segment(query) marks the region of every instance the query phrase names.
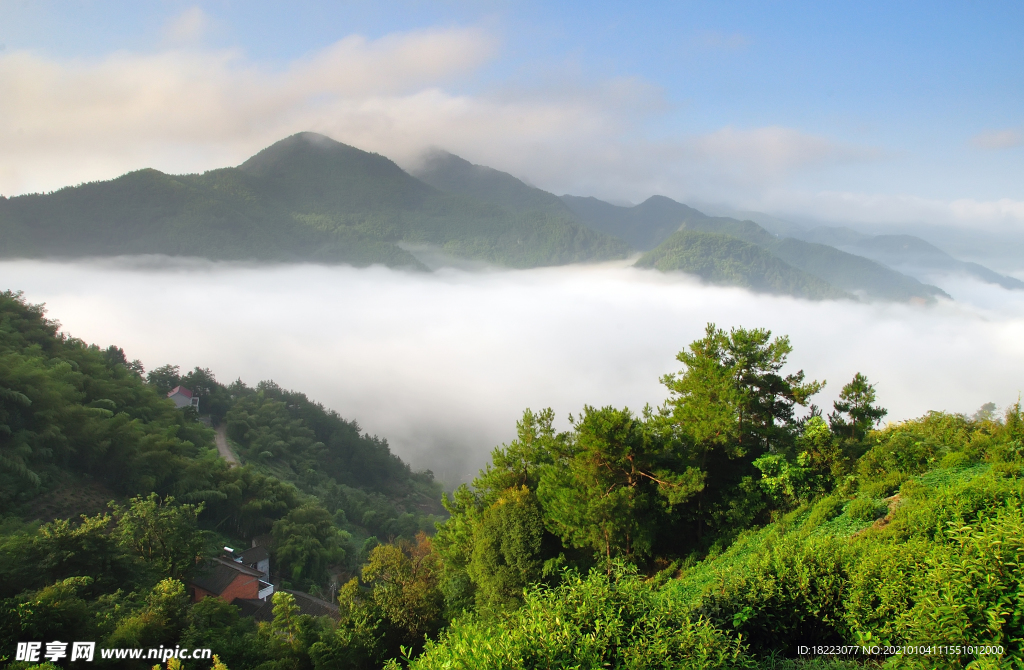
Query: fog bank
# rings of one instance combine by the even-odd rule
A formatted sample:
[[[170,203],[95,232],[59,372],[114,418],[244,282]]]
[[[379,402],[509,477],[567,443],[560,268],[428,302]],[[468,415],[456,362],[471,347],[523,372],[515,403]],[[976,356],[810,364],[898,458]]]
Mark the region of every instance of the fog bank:
[[[448,269],[429,274],[384,269],[293,265],[257,266],[149,257],[72,263],[16,261],[0,262],[0,289],[23,290],[29,302],[46,302],[49,316],[61,322],[66,333],[103,346],[115,343],[150,369],[166,363],[211,368],[224,384],[239,377],[251,386],[264,378],[303,392],[383,438],[416,468],[430,468],[447,483],[470,479],[496,445],[514,438],[515,423],[524,408],[554,407],[561,426],[585,404],[628,406],[637,410],[666,398],[658,377],[679,368],[674,354],[700,335],[709,320],[723,327],[765,327],[792,338],[791,368],[829,382],[816,404],[828,408],[841,386],[860,370],[874,383],[891,420],[911,418],[932,409],[971,413],[989,400],[1004,408],[1024,389],[1024,294],[950,276],[941,285],[959,300],[928,306],[806,301],[703,286],[685,277],[610,265],[515,271],[469,271]]]

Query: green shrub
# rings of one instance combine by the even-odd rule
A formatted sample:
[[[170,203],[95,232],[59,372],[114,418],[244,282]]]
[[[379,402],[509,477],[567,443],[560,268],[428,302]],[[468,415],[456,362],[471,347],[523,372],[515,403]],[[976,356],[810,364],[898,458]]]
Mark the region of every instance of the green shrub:
[[[858,498],[848,504],[846,508],[847,515],[854,519],[865,521],[873,521],[886,515],[888,511],[888,507],[885,502],[874,499],[864,498]]]
[[[821,498],[813,507],[805,522],[805,528],[814,528],[840,515],[843,511],[846,502],[840,497],[834,495]]]
[[[961,522],[950,522],[940,538],[945,543],[929,559],[918,601],[904,619],[904,639],[910,644],[943,643],[954,639],[959,644],[982,644],[1003,645],[1008,658],[1020,659],[1024,654],[1024,593],[1021,564],[1024,559],[1024,518],[1018,500],[969,525]]]
[[[842,603],[848,580],[847,571],[852,549],[847,539],[826,535],[790,534],[780,539],[768,538],[760,552],[750,555],[744,563],[722,573],[718,583],[708,585],[701,602],[695,612],[706,616],[719,627],[740,632],[754,653],[765,655],[778,649],[782,640],[788,653],[801,644],[841,644],[846,638]]]
[[[921,577],[934,548],[933,543],[918,538],[902,544],[882,542],[870,541],[860,543],[858,555],[850,570],[850,583],[844,603],[845,621],[854,642],[867,644],[866,634],[870,634],[870,644],[898,644],[902,638],[900,632],[900,620],[915,604]]]
[[[949,469],[966,467],[972,464],[972,458],[968,453],[960,451],[954,451],[946,454],[940,462],[940,468]]]
[[[566,572],[562,584],[554,588],[534,587],[527,592],[523,607],[499,621],[472,617],[453,623],[436,642],[428,642],[423,653],[409,664],[410,670],[456,669],[585,668],[611,667],[625,669],[670,668],[755,668],[753,661],[744,654],[739,641],[718,630],[705,619],[687,616],[672,598],[620,567],[609,575],[602,571],[593,571],[586,577]]]
[[[883,498],[891,496],[900,489],[904,481],[909,480],[909,475],[902,472],[893,472],[875,479],[865,481],[860,487],[859,492],[865,496],[875,498]]]

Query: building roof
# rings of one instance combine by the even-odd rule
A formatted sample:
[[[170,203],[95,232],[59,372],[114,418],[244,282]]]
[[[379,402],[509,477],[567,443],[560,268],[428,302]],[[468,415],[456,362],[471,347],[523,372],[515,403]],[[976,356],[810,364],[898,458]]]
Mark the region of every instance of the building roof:
[[[261,572],[237,562],[216,557],[205,562],[192,581],[194,585],[216,595],[220,595],[240,574],[257,578],[264,576]]]
[[[193,394],[191,390],[187,388],[183,387],[179,385],[173,388],[172,390],[168,392],[167,397],[171,397],[174,395],[182,395],[188,398],[192,398]]]
[[[237,555],[242,559],[242,562],[248,565],[255,564],[263,560],[269,559],[270,556],[268,548],[265,546],[259,545],[241,552]]]

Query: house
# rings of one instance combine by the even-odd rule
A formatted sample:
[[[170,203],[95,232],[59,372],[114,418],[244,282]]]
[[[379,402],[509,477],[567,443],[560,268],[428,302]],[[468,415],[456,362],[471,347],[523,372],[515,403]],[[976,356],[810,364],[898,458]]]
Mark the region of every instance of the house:
[[[274,586],[264,579],[264,573],[239,561],[223,557],[216,557],[204,562],[197,575],[191,582],[192,600],[198,602],[207,597],[217,597],[229,603],[239,600],[266,601],[274,592]],[[269,560],[266,570],[269,574]]]
[[[270,573],[270,554],[267,546],[263,545],[256,545],[242,552],[236,556],[235,560],[240,562],[244,565],[258,571],[262,574],[265,581],[269,581]]]
[[[177,386],[167,393],[168,398],[172,400],[179,409],[190,406],[198,409],[199,400],[198,396],[193,395],[191,390],[181,386]]]

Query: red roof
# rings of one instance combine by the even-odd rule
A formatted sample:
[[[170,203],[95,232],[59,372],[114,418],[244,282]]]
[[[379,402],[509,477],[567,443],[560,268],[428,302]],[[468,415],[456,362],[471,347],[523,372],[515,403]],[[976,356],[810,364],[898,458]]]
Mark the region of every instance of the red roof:
[[[187,398],[191,398],[193,394],[190,390],[181,386],[177,386],[167,393],[167,397],[170,397],[174,395],[179,394],[183,395]]]

